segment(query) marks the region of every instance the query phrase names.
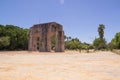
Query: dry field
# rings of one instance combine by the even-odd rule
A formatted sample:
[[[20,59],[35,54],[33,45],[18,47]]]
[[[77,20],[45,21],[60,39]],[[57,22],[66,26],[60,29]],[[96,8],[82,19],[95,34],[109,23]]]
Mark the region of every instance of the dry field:
[[[19,51],[9,52],[11,51],[7,52],[0,52],[0,80],[120,80],[120,55],[115,54],[110,52],[106,52],[88,53],[90,54],[84,53],[73,52],[57,53],[43,53],[35,52]]]

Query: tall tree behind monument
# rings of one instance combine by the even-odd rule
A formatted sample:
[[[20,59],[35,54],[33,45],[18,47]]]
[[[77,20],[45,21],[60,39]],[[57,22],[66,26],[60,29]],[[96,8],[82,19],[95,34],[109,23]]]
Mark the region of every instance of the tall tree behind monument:
[[[105,26],[103,24],[99,24],[98,31],[100,40],[101,38],[101,41],[104,37],[104,32]]]
[[[99,24],[98,30],[99,38],[95,38],[95,40],[93,42],[94,48],[99,50],[104,49],[106,49],[106,41],[104,37],[104,32],[105,26],[103,24]]]

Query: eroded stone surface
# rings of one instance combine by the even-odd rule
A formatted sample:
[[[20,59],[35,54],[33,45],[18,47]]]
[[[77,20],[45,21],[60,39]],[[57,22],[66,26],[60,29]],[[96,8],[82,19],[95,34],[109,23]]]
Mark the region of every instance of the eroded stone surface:
[[[37,51],[37,50],[41,52],[50,52],[51,50],[51,37],[54,36],[55,36],[55,51],[58,52],[63,52],[64,50],[64,32],[62,27],[63,26],[55,22],[49,22],[51,23],[38,24],[34,25],[30,28],[29,35],[29,50],[32,51]]]

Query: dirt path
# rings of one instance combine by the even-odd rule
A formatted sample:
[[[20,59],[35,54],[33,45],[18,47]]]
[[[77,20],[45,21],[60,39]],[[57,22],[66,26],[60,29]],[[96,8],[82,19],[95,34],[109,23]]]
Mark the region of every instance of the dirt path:
[[[114,54],[110,52],[104,52],[85,54],[72,52],[69,54],[59,53],[53,54],[55,53],[45,53],[33,52],[21,51],[17,51],[15,52],[0,52],[0,80],[120,80],[120,55]]]

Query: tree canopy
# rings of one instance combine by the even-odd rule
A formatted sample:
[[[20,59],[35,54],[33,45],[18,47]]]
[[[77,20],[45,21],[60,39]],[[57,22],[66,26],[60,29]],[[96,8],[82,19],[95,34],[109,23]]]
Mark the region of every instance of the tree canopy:
[[[104,38],[104,32],[105,26],[103,24],[99,24],[98,30],[99,38],[102,39]]]
[[[120,32],[116,33],[115,37],[112,39],[110,45],[113,47],[111,48],[120,49]]]
[[[26,50],[28,47],[28,29],[24,29],[17,26],[12,25],[8,25],[4,26],[5,25],[0,25],[0,50]]]
[[[94,48],[98,50],[105,49],[106,49],[106,41],[104,37],[104,32],[105,26],[103,24],[99,24],[98,30],[99,38],[95,38],[95,40],[93,42]]]

